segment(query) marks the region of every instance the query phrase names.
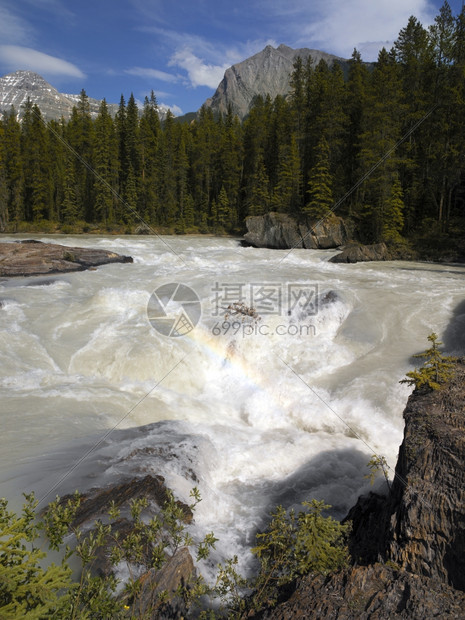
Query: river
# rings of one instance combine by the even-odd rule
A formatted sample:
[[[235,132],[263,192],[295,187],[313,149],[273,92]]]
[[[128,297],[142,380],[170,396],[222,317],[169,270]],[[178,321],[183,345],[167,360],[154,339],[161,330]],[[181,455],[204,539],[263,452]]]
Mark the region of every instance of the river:
[[[90,271],[44,277],[0,280],[0,400],[1,406],[0,496],[7,496],[13,508],[20,506],[22,492],[34,490],[42,502],[78,488],[83,490],[134,475],[161,474],[180,499],[186,500],[193,485],[199,488],[203,499],[196,511],[195,526],[198,536],[212,529],[219,540],[217,557],[230,556],[254,544],[254,534],[275,504],[298,506],[301,501],[315,497],[333,505],[333,515],[342,517],[363,491],[369,490],[367,463],[373,453],[385,456],[394,468],[403,428],[402,411],[411,388],[398,382],[413,364],[412,355],[426,349],[426,337],[434,329],[441,337],[464,296],[463,278],[465,267],[399,262],[339,265],[328,262],[334,251],[276,251],[240,247],[236,239],[204,237],[55,237],[51,240],[64,244],[108,249],[134,257],[134,264],[112,264]],[[256,317],[231,314],[227,306],[240,301],[256,308]],[[165,323],[161,307],[168,318],[184,316],[184,324]]]

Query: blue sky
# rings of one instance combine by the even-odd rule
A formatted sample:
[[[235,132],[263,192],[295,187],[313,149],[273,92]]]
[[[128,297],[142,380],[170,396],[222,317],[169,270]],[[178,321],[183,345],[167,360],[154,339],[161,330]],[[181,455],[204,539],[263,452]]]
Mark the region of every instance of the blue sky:
[[[411,15],[415,15],[425,26],[431,24],[443,0],[177,0],[0,0],[0,76],[22,68],[36,71],[62,92],[77,93],[84,87],[89,96],[117,103],[123,93],[127,101],[131,91],[139,101],[153,89],[159,103],[170,107],[177,115],[198,109],[214,92],[226,68],[258,52],[268,44],[276,46],[282,43],[294,48],[308,47],[350,58],[354,46],[360,50],[364,60],[374,60],[381,46],[389,47]],[[461,10],[462,0],[451,0],[449,3],[455,15]]]

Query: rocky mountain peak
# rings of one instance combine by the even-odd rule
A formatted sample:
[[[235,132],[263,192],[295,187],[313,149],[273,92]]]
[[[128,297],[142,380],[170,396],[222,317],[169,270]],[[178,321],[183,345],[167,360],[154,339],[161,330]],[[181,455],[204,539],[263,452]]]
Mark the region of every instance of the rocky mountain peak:
[[[278,95],[286,96],[290,90],[290,78],[295,60],[299,55],[305,63],[310,56],[312,64],[316,65],[323,59],[331,66],[335,61],[347,66],[348,61],[333,55],[321,51],[305,48],[293,49],[281,43],[276,49],[269,44],[260,52],[226,70],[224,77],[212,98],[207,101],[206,105],[210,106],[215,113],[226,113],[229,105],[231,105],[233,113],[238,115],[241,119],[245,117],[255,96],[260,95],[269,95],[273,99]]]

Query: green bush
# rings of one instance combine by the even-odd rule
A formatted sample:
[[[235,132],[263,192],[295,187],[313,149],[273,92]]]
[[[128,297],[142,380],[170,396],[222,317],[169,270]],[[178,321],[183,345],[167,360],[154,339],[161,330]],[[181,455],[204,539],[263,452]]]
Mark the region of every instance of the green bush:
[[[141,517],[149,502],[145,499],[132,500],[131,505],[131,530],[124,538],[111,525],[121,516],[115,504],[110,506],[108,523],[95,522],[92,530],[84,533],[72,525],[81,500],[78,493],[66,501],[58,499],[49,505],[41,521],[36,522],[36,502],[33,495],[28,495],[20,517],[8,511],[6,499],[0,500],[0,616],[1,620],[84,619],[152,618],[175,596],[181,601],[187,611],[204,620],[220,617],[245,618],[250,613],[275,604],[280,586],[287,584],[298,576],[311,572],[324,574],[342,567],[347,563],[348,553],[345,541],[349,527],[321,514],[330,507],[319,501],[304,502],[305,510],[296,514],[279,506],[273,514],[268,528],[257,536],[258,545],[252,550],[261,565],[258,574],[254,579],[245,579],[237,571],[237,556],[218,566],[217,580],[213,587],[207,585],[200,576],[180,585],[174,595],[162,590],[147,610],[142,603],[143,579],[133,575],[133,567],[139,567],[138,575],[162,568],[181,546],[193,546],[194,542],[186,530],[184,510],[168,491],[168,499],[159,514],[149,520]],[[129,570],[130,577],[122,592],[116,595],[118,582],[114,575],[96,576],[93,565],[97,556],[103,550],[110,555],[110,563],[114,567],[124,561]],[[217,540],[211,532],[195,546],[197,560],[207,559]],[[61,553],[62,563],[41,567],[48,554],[37,545],[41,531],[50,550]],[[72,558],[79,559],[80,569],[77,582],[73,579],[69,562]],[[75,536],[74,548],[63,543],[71,531]],[[197,489],[192,490],[193,510],[200,499]]]

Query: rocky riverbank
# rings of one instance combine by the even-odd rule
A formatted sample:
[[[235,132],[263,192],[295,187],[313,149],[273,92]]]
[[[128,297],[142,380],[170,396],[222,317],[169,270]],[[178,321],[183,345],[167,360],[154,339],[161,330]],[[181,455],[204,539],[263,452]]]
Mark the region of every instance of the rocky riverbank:
[[[408,618],[422,620],[426,618],[464,618],[465,598],[465,362],[457,362],[455,377],[446,388],[436,392],[416,391],[410,396],[404,413],[405,429],[391,492],[386,496],[372,494],[359,500],[347,517],[353,524],[350,548],[353,566],[328,577],[309,575],[296,582],[293,593],[274,608],[259,616],[272,620],[286,620],[291,618],[328,619]]]
[[[383,243],[365,245],[359,242],[361,237],[352,223],[332,214],[320,222],[300,222],[288,214],[271,212],[264,215],[246,217],[247,232],[244,236],[244,244],[259,248],[282,249],[341,249],[340,253],[330,258],[333,263],[353,263],[369,261],[410,260],[422,260],[438,262],[465,262],[465,245],[462,239],[451,238],[447,241],[441,238],[419,239],[411,243],[405,242],[387,245]]]
[[[0,242],[0,277],[28,276],[80,271],[108,263],[132,263],[133,259],[129,256],[123,256],[107,250],[76,247],[70,247],[52,243],[45,243],[34,240],[26,240],[17,242]]]

